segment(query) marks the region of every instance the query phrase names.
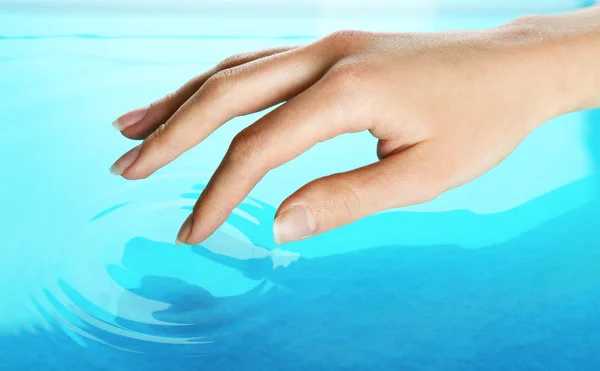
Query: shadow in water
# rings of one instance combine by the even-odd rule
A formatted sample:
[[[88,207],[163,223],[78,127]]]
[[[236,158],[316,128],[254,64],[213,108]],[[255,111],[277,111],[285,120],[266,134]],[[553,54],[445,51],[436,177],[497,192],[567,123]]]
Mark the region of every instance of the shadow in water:
[[[244,326],[251,325],[244,320],[256,310],[256,300],[265,288],[266,281],[258,282],[255,287],[242,294],[224,297],[216,297],[197,283],[187,282],[177,277],[156,275],[154,272],[164,271],[163,266],[168,265],[182,272],[194,272],[195,261],[191,258],[193,253],[169,243],[156,242],[142,237],[136,237],[126,244],[121,266],[111,265],[107,267],[109,274],[117,284],[124,288],[129,295],[121,295],[118,313],[132,313],[140,308],[140,298],[167,305],[162,309],[151,312],[152,317],[160,323],[154,324],[128,321],[118,316],[116,322],[125,328],[144,334],[174,337],[205,338],[211,341],[221,341],[226,337],[243,330]],[[242,269],[252,272],[253,267],[250,263],[248,267],[241,265]],[[232,264],[235,268],[240,268],[240,264]],[[221,263],[224,259],[215,259]]]
[[[73,341],[57,325],[53,330],[0,336],[0,354],[4,370],[44,369],[135,370],[337,370],[596,370],[600,368],[597,346],[600,342],[600,203],[594,202],[553,219],[507,242],[480,249],[470,249],[448,245],[426,246],[382,246],[319,258],[297,258],[286,264],[275,264],[272,246],[263,231],[254,235],[267,245],[249,256],[243,255],[245,249],[231,248],[225,251],[196,246],[183,252],[172,245],[138,237],[127,243],[121,266],[107,267],[115,282],[137,296],[169,304],[166,308],[154,312],[154,319],[170,323],[168,336],[210,335],[218,339],[216,346],[201,357],[187,358],[197,354],[180,350],[201,345],[169,345],[138,348],[144,355],[112,348],[94,341],[84,341],[85,348]],[[207,258],[258,281],[256,288],[238,296],[216,297],[197,284],[151,272],[175,264],[193,264],[193,257]],[[136,331],[156,335],[166,335],[147,324],[137,324]],[[125,328],[131,328],[132,324],[118,317],[115,321]],[[247,224],[247,228],[260,231],[260,226]],[[179,329],[173,324],[190,324]],[[266,215],[272,211],[263,205]],[[119,305],[128,307],[126,299]]]

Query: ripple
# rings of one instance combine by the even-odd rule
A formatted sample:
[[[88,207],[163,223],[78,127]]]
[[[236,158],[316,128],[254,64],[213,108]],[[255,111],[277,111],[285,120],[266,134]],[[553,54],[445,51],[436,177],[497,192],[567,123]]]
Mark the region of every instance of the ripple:
[[[127,203],[121,203],[110,207],[105,210],[102,211],[93,217],[90,221],[94,221],[99,219],[104,216],[117,209],[127,205]]]
[[[170,176],[133,186],[129,184],[110,194],[107,200],[99,201],[87,222],[76,228],[77,232],[61,249],[60,263],[39,293],[31,298],[35,307],[48,326],[62,331],[82,347],[92,341],[123,350],[140,353],[152,353],[158,348],[168,347],[172,354],[187,357],[213,353],[222,344],[257,326],[257,321],[271,291],[280,288],[268,279],[275,269],[284,269],[299,258],[299,254],[276,249],[272,238],[271,227],[275,209],[267,203],[251,198],[244,201],[214,235],[199,245],[179,247],[174,244],[173,237],[203,188],[204,184],[190,184],[189,176]]]

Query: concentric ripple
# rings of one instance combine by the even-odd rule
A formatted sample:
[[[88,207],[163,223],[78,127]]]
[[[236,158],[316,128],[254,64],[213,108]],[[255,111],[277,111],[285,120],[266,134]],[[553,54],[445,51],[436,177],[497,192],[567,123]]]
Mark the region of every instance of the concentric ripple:
[[[200,245],[178,247],[173,242],[180,222],[187,216],[204,185],[191,183],[195,177],[187,176],[163,177],[133,185],[128,183],[118,191],[109,195],[97,205],[87,221],[77,229],[73,239],[66,241],[53,268],[52,277],[32,299],[36,308],[48,326],[60,329],[84,347],[90,340],[132,352],[151,353],[158,347],[168,347],[171,355],[192,356],[215,352],[219,344],[257,325],[254,319],[264,305],[266,294],[279,287],[268,280],[274,269],[284,269],[299,258],[298,254],[275,249],[272,237],[271,226],[275,209],[266,203],[252,198],[245,200],[216,233]]]

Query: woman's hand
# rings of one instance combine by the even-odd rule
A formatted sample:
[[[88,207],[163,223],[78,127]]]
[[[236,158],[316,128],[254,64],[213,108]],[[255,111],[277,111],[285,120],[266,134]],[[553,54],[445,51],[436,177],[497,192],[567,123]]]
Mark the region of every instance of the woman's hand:
[[[552,117],[574,110],[591,107],[600,101],[600,71],[582,76],[581,71],[596,65],[600,54],[583,47],[583,34],[598,47],[598,30],[591,25],[586,31],[552,34],[561,21],[567,29],[571,22],[560,17],[522,19],[498,28],[484,31],[402,34],[385,34],[358,32],[338,32],[307,46],[258,52],[229,58],[210,71],[191,81],[176,92],[146,108],[126,113],[115,122],[125,136],[145,141],[121,157],[110,170],[129,179],[145,178],[203,140],[219,127],[236,116],[249,114],[285,102],[238,134],[179,232],[178,243],[197,244],[212,234],[268,171],[293,159],[316,144],[341,134],[369,130],[379,141],[377,148],[378,162],[349,172],[336,174],[312,181],[287,198],[278,209],[274,225],[275,241],[280,243],[306,238],[383,210],[425,202],[484,173],[502,161],[535,128]],[[589,24],[600,24],[597,11],[591,15],[579,13],[569,16],[590,19]],[[581,64],[570,65],[569,59],[581,60]]]

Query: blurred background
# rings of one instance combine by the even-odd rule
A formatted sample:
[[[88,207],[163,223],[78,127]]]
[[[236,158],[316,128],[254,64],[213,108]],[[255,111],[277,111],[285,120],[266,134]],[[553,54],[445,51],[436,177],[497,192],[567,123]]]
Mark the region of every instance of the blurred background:
[[[27,8],[46,11],[51,10],[82,10],[117,11],[163,11],[176,12],[181,11],[222,12],[267,12],[271,13],[284,12],[298,12],[325,11],[329,10],[337,12],[350,13],[360,10],[371,14],[382,13],[388,13],[395,10],[408,11],[445,10],[474,12],[491,9],[498,11],[516,9],[524,11],[548,10],[561,11],[591,4],[594,0],[484,0],[480,1],[466,0],[426,0],[418,2],[407,1],[377,0],[367,2],[363,0],[318,0],[296,1],[258,0],[249,1],[239,0],[209,1],[179,0],[172,1],[162,0],[86,0],[82,1],[68,0],[26,0],[22,1],[8,0],[1,0],[0,4],[5,7],[18,8]]]

